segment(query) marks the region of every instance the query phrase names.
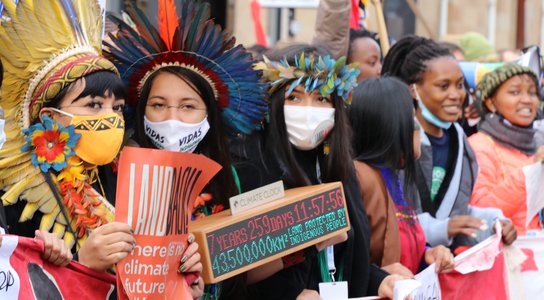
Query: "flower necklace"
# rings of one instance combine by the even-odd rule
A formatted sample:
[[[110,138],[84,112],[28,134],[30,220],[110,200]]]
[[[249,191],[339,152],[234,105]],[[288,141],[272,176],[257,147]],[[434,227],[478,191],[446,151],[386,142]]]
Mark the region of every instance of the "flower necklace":
[[[75,132],[73,125],[65,127],[44,114],[42,123],[37,123],[24,130],[25,138],[25,143],[21,149],[22,152],[30,151],[33,165],[40,168],[41,172],[57,171],[58,175],[51,174],[58,184],[62,201],[68,210],[68,212],[75,222],[77,237],[82,238],[86,234],[88,229],[93,229],[107,222],[106,211],[103,207],[102,197],[92,189],[89,183],[96,174],[95,168],[86,169],[80,158],[75,155],[74,149],[81,135]],[[91,176],[88,175],[91,170]]]
[[[206,216],[212,215],[221,212],[225,207],[221,204],[214,204],[206,203],[212,200],[212,195],[209,193],[203,193],[196,197],[193,207],[193,219],[200,219]]]

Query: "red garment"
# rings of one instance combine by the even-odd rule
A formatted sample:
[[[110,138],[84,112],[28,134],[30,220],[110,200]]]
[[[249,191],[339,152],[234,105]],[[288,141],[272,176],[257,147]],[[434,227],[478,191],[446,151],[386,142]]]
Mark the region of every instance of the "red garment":
[[[94,271],[76,262],[71,262],[67,267],[60,267],[45,261],[41,258],[44,250],[43,242],[35,239],[8,235],[3,235],[0,250],[0,274],[3,279],[0,289],[0,299],[22,299],[26,300],[55,299],[108,299],[114,288],[115,276],[105,272]]]
[[[509,271],[504,258],[502,250],[501,229],[497,228],[495,235],[489,239],[473,247],[457,257],[454,269],[451,273],[438,273],[442,299],[449,300],[480,299],[509,300],[508,281]]]
[[[395,205],[396,209],[396,215],[398,223],[401,246],[401,254],[400,263],[409,269],[413,274],[417,273],[424,255],[426,246],[426,240],[424,232],[417,218],[417,214],[412,208],[405,206]]]
[[[525,178],[522,168],[533,163],[533,157],[516,150],[505,147],[495,142],[491,137],[484,133],[478,132],[470,137],[468,140],[475,153],[479,168],[479,172],[470,202],[471,205],[482,207],[493,207],[501,209],[506,217],[510,219],[516,228],[519,235],[525,235],[527,230],[536,229],[540,228],[538,216],[533,217],[531,221],[527,227],[525,226],[527,209],[527,195],[525,185]]]

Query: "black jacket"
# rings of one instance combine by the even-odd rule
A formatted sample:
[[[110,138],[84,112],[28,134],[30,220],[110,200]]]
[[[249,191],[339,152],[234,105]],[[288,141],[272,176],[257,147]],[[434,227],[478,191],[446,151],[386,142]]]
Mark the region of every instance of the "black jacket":
[[[348,281],[349,297],[360,297],[370,295],[377,295],[378,288],[382,281],[388,274],[369,262],[369,243],[370,231],[367,216],[362,204],[360,192],[354,172],[349,181],[344,184],[344,191],[346,199],[349,217],[352,229],[348,233],[348,240],[341,244],[335,245],[335,254],[336,266],[344,265],[344,273],[343,280]],[[319,290],[318,285],[322,280],[315,247],[306,248],[304,262],[285,269],[262,281],[246,287],[245,295],[228,293],[232,286],[227,282],[224,286],[222,299],[294,299],[305,289]],[[241,186],[247,190],[259,187],[286,178],[271,152],[264,153],[264,161],[247,160],[235,164],[241,180]],[[322,148],[309,151],[301,151],[295,150],[296,160],[314,185],[319,183],[318,173],[316,161],[323,158]],[[284,180],[285,189],[297,187],[287,185]]]

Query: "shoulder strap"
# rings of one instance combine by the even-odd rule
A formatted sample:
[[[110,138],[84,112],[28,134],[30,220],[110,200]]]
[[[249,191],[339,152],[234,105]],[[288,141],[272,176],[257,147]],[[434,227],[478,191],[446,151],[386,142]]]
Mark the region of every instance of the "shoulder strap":
[[[241,185],[240,182],[239,177],[236,170],[232,164],[231,166],[232,173],[235,183],[235,184],[237,188],[238,193],[240,194],[242,193],[241,189]]]

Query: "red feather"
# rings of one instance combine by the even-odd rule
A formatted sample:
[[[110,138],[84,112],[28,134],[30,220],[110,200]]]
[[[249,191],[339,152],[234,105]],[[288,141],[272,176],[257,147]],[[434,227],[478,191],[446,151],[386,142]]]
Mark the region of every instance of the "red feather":
[[[159,29],[161,37],[167,46],[168,50],[172,50],[172,43],[175,32],[179,25],[178,16],[177,18],[175,3],[174,5],[174,0],[159,0],[158,3]]]

